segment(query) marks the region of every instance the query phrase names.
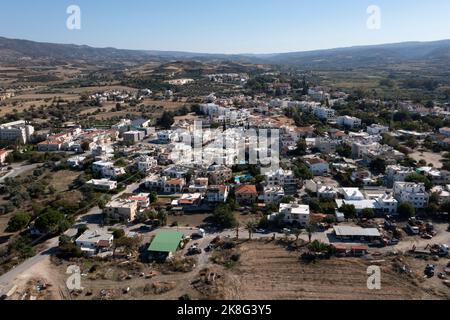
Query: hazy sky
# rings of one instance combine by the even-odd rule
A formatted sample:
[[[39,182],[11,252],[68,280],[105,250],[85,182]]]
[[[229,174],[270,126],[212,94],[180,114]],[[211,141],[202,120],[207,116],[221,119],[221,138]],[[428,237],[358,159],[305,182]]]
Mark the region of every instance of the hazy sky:
[[[0,36],[50,42],[84,44],[100,47],[107,46],[130,49],[174,50],[216,53],[267,53],[310,50],[357,45],[399,42],[415,40],[426,41],[450,38],[450,0],[266,0],[53,0],[0,0]],[[74,4],[81,8],[81,30],[70,31],[66,27],[67,7]],[[381,30],[368,30],[366,23],[369,16],[366,11],[369,5],[378,5],[381,10]]]

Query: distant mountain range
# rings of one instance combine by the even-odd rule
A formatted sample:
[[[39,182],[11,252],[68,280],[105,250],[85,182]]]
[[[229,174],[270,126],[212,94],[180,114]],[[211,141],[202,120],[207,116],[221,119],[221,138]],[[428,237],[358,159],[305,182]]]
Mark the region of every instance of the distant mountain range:
[[[251,63],[291,65],[308,69],[341,69],[350,68],[381,67],[394,64],[413,63],[436,65],[442,64],[448,67],[450,59],[450,40],[446,40],[430,42],[409,42],[393,44],[364,46],[301,52],[265,54],[242,54],[234,55],[194,53],[184,52],[164,51],[127,50],[112,48],[98,48],[77,45],[45,43],[23,40],[11,39],[0,37],[0,63],[6,63],[11,64],[29,62],[61,63],[75,61],[83,61],[89,63],[111,63],[157,61],[166,62],[172,60],[231,61]]]

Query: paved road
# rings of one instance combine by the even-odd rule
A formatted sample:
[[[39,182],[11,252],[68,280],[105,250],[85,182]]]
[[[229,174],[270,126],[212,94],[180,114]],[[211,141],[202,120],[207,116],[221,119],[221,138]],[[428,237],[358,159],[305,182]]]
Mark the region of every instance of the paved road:
[[[0,183],[3,183],[6,178],[14,178],[28,171],[34,170],[35,169],[39,166],[43,164],[39,163],[27,165],[23,165],[23,163],[19,164],[15,164],[11,165],[12,168],[14,168],[7,173],[7,174],[0,178]]]

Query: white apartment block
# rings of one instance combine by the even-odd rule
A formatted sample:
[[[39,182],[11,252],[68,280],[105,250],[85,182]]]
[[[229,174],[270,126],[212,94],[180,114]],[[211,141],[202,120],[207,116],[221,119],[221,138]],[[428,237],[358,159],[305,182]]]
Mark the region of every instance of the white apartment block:
[[[139,172],[144,173],[145,173],[149,171],[153,168],[157,166],[157,160],[152,157],[146,156],[140,156],[140,157],[136,159],[136,162]]]
[[[127,222],[132,221],[135,219],[138,209],[138,203],[137,201],[118,199],[119,200],[114,200],[108,203],[103,210],[103,214],[107,217],[111,219],[116,219],[120,221],[124,221]]]
[[[112,181],[108,179],[93,179],[87,182],[86,183],[86,184],[91,186],[95,189],[99,190],[110,191],[117,189],[117,181]]]
[[[17,141],[20,143],[25,144],[29,143],[34,132],[34,127],[28,124],[23,120],[2,124],[0,126],[0,140],[13,141]]]
[[[292,170],[284,170],[280,168],[280,169],[273,171],[267,172],[265,173],[266,179],[266,186],[271,187],[283,187],[285,194],[291,195],[296,193],[297,191],[298,180]]]
[[[318,107],[314,109],[314,115],[319,118],[319,119],[328,121],[328,122],[337,120],[336,119],[336,117],[335,110],[325,107]]]
[[[396,199],[397,199],[399,203],[409,203],[417,209],[422,209],[428,206],[429,195],[426,191],[425,185],[423,183],[403,182],[394,182],[394,195]]]
[[[361,127],[362,122],[361,119],[355,117],[347,116],[341,116],[337,118],[336,123],[339,125],[351,128],[356,128]]]
[[[410,167],[405,167],[397,165],[390,165],[386,167],[386,176],[388,180],[389,181],[393,183],[396,182],[404,182],[408,176],[416,172],[415,171],[414,169]]]
[[[224,185],[218,185],[214,186],[209,186],[206,194],[206,198],[208,202],[213,203],[222,203],[226,202],[228,197],[229,191],[229,187]]]
[[[313,175],[318,176],[324,175],[329,173],[330,170],[329,165],[326,161],[319,158],[312,158],[308,159],[304,159],[306,160],[304,161],[306,165],[313,174]]]
[[[284,222],[291,224],[297,224],[303,227],[308,227],[310,223],[310,209],[308,205],[300,205],[296,203],[292,203],[288,204],[280,204],[280,208],[278,214],[282,214],[284,217]]]
[[[285,196],[285,192],[282,186],[265,186],[264,189],[262,197],[265,203],[279,203]]]
[[[372,124],[371,126],[367,127],[367,133],[371,135],[381,135],[389,132],[389,127],[377,124]]]
[[[113,163],[111,162],[97,161],[92,164],[92,171],[95,173],[99,173],[103,176],[101,177],[110,178],[116,178],[126,173],[124,169],[122,168],[115,167]]]

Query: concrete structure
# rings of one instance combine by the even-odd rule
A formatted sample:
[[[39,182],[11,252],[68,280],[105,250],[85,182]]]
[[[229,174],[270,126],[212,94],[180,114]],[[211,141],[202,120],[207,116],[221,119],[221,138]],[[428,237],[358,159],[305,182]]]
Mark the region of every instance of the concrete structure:
[[[309,158],[304,161],[306,165],[313,174],[317,176],[322,176],[320,175],[328,174],[330,170],[329,165],[325,160],[315,157],[317,158]]]
[[[337,118],[336,123],[339,125],[347,127],[352,128],[352,129],[361,127],[362,122],[361,119],[355,117],[345,116],[341,116]]]
[[[400,182],[396,182],[394,185],[394,195],[396,199],[397,199],[399,203],[409,203],[417,209],[422,209],[427,207],[429,198],[429,195],[426,190],[424,183]]]
[[[381,135],[389,132],[389,127],[380,125],[378,124],[372,124],[371,126],[367,127],[367,133],[371,135]]]
[[[361,191],[360,192],[359,188],[341,188],[340,191],[346,200],[364,200],[365,198]]]
[[[279,170],[272,171],[265,173],[266,181],[266,187],[282,187],[285,194],[289,195],[293,195],[297,192],[298,184],[298,180],[292,170],[284,170],[280,168]]]
[[[208,202],[213,203],[222,203],[226,202],[228,197],[229,191],[229,187],[224,185],[216,185],[212,186],[209,186],[206,194],[206,198]]]
[[[111,248],[113,241],[113,237],[112,233],[100,229],[94,231],[90,230],[85,231],[80,237],[75,240],[75,244],[87,255],[94,255],[99,252],[107,251]]]
[[[335,110],[329,108],[323,107],[317,107],[319,108],[315,108],[313,112],[315,116],[322,120],[327,120],[325,121],[331,122],[336,120],[336,117]]]
[[[148,172],[153,168],[155,168],[158,164],[157,160],[152,157],[146,156],[141,156],[135,160],[139,171],[143,173],[147,173]]]
[[[310,209],[308,205],[300,205],[296,203],[291,203],[287,204],[280,204],[280,208],[278,214],[283,215],[283,220],[287,223],[292,224],[296,224],[303,227],[308,227],[310,223]]]
[[[285,192],[282,186],[265,186],[264,189],[263,193],[262,198],[265,203],[279,203],[285,196]]]
[[[338,239],[343,240],[373,241],[381,238],[381,234],[377,229],[373,228],[349,227],[351,226],[334,226],[334,233]]]
[[[256,202],[258,198],[258,193],[255,185],[240,185],[242,186],[237,186],[235,189],[235,194],[236,200],[239,204],[244,205],[250,205],[256,203]]]
[[[115,167],[113,163],[111,162],[97,161],[92,164],[92,169],[94,173],[99,173],[103,176],[101,177],[110,178],[116,178],[126,173],[124,169],[123,168]]]
[[[11,141],[16,141],[22,144],[26,144],[31,142],[34,131],[34,127],[30,125],[24,120],[17,121],[3,124],[0,125],[0,140]]]
[[[138,209],[138,203],[135,201],[119,199],[118,200],[114,200],[108,203],[103,210],[103,214],[108,218],[121,221],[128,222],[132,221],[135,219]]]
[[[93,179],[87,182],[86,183],[86,184],[91,186],[95,189],[97,190],[110,191],[117,189],[117,183],[116,181],[112,181],[108,179]]]
[[[164,192],[167,193],[173,194],[176,193],[181,193],[183,190],[186,184],[185,180],[180,178],[176,178],[178,179],[173,179],[167,180],[164,184]]]
[[[138,142],[143,140],[145,137],[145,132],[141,131],[129,131],[123,133],[123,138],[125,142],[132,144],[134,144]]]

